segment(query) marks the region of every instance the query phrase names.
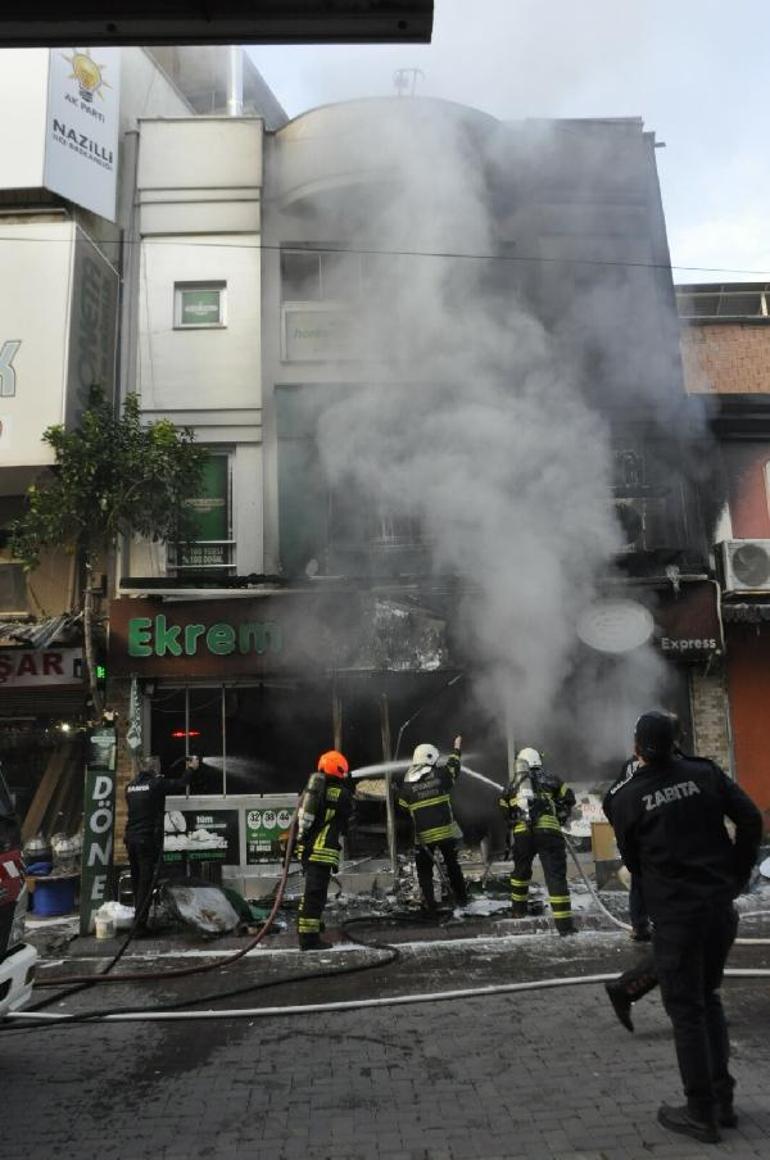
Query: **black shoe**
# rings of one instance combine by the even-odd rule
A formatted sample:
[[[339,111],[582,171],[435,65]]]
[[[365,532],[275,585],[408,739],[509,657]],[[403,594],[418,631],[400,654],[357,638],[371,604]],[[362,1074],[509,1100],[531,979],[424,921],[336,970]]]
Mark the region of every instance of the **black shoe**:
[[[733,1078],[729,1077],[725,1080],[714,1082],[714,1092],[716,1099],[717,1120],[722,1127],[737,1128],[738,1118],[734,1109],[733,1096],[735,1085]]]
[[[688,1136],[703,1143],[718,1143],[721,1139],[716,1123],[713,1119],[706,1120],[697,1118],[690,1112],[687,1106],[673,1107],[663,1104],[658,1111],[658,1120],[660,1124],[669,1130]]]
[[[736,1128],[738,1124],[738,1117],[731,1100],[729,1103],[723,1102],[717,1104],[717,1119],[720,1126],[727,1128]]]
[[[611,1002],[616,1015],[620,1022],[628,1031],[633,1032],[634,1028],[630,1015],[632,1004],[631,1000],[623,987],[616,982],[605,983],[605,989]]]
[[[559,935],[563,937],[578,934],[572,918],[561,918],[555,920],[556,929]]]
[[[630,936],[632,940],[636,942],[647,943],[652,941],[652,932],[648,923],[644,923],[633,927]]]
[[[513,903],[511,909],[511,917],[516,918],[528,917],[528,907],[527,903]]]

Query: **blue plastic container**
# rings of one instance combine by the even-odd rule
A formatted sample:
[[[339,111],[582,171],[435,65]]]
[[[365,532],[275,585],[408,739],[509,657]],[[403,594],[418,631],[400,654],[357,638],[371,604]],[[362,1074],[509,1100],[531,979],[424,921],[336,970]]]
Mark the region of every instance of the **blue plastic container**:
[[[77,876],[62,878],[38,879],[35,886],[34,895],[34,913],[36,917],[47,917],[67,914],[74,911],[77,882]]]

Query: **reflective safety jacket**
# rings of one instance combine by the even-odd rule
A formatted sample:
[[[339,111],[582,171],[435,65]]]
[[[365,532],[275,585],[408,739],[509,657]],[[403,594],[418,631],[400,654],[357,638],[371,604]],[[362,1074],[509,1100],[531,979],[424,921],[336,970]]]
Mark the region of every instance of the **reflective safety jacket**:
[[[541,769],[518,775],[511,781],[504,793],[498,800],[498,804],[505,813],[514,834],[530,832],[537,833],[561,833],[561,828],[567,821],[576,800],[573,791],[556,775]]]
[[[341,839],[346,833],[354,809],[354,792],[349,779],[318,772],[311,774],[303,794],[300,817],[312,819],[302,833],[298,834],[297,853],[302,860],[327,865],[334,869],[339,867]]]
[[[446,840],[459,838],[461,834],[454,818],[450,797],[451,789],[461,770],[461,752],[455,749],[444,765],[429,766],[418,780],[402,782],[397,800],[399,806],[410,813],[414,827],[415,844],[430,846]]]

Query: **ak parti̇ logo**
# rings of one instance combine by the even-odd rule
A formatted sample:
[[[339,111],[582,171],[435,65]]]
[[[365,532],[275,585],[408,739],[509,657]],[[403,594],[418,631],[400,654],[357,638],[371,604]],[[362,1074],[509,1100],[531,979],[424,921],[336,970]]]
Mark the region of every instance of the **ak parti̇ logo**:
[[[78,83],[80,99],[91,104],[96,93],[103,101],[104,95],[101,89],[111,87],[104,77],[104,72],[107,66],[98,64],[89,56],[86,50],[80,51],[75,49],[71,57],[65,56],[73,70],[69,79],[74,79]]]

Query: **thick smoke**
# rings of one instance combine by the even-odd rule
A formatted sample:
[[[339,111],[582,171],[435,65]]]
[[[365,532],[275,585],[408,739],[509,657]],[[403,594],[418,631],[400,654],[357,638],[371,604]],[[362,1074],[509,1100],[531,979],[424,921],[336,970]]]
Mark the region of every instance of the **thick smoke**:
[[[353,249],[383,254],[368,263],[377,273],[365,302],[360,350],[364,373],[341,365],[340,376],[361,383],[321,418],[319,437],[326,469],[333,481],[388,513],[415,516],[430,542],[436,572],[453,574],[461,580],[460,626],[463,647],[480,674],[480,694],[504,722],[511,719],[518,742],[564,749],[572,739],[598,763],[627,751],[633,717],[662,695],[663,665],[648,645],[610,661],[581,646],[575,632],[580,613],[603,592],[622,539],[611,501],[613,462],[607,405],[613,392],[628,389],[629,366],[635,390],[659,401],[665,376],[676,389],[675,368],[655,366],[659,351],[644,353],[637,341],[622,354],[633,292],[619,267],[607,283],[601,267],[589,267],[575,283],[574,266],[548,268],[516,259],[538,250],[538,227],[527,188],[551,161],[555,147],[547,132],[518,134],[480,115],[426,102],[375,102],[350,154],[357,168],[379,175],[380,203],[369,207],[368,221],[351,232],[349,219],[326,224]],[[533,305],[533,285],[545,303],[542,311]],[[561,277],[572,277],[573,296],[565,292]],[[574,309],[574,293],[581,291],[580,309]],[[590,165],[581,178],[590,186]]]

